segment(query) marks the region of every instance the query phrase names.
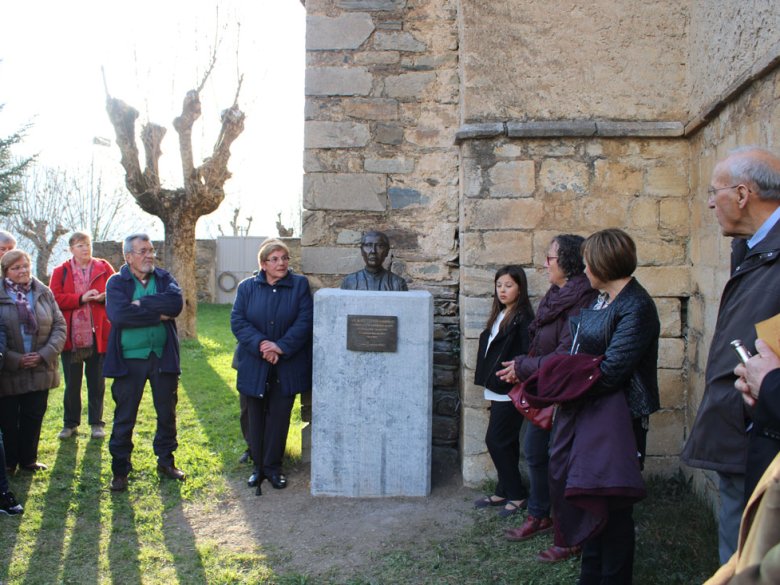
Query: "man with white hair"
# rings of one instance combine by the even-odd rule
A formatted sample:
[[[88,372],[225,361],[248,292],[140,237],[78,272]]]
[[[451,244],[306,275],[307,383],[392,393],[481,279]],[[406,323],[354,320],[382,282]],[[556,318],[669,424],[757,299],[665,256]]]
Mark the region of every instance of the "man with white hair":
[[[719,557],[723,565],[736,550],[740,520],[745,500],[745,479],[748,439],[752,426],[752,409],[744,403],[740,394],[734,387],[736,377],[733,371],[738,360],[729,342],[740,338],[746,346],[752,348],[756,339],[755,324],[780,312],[780,158],[763,148],[747,147],[733,151],[715,166],[708,192],[708,207],[714,211],[724,236],[732,237],[731,275],[722,293],[716,326],[710,348],[705,374],[705,390],[697,415],[681,457],[684,462],[693,467],[716,471],[719,478]]]

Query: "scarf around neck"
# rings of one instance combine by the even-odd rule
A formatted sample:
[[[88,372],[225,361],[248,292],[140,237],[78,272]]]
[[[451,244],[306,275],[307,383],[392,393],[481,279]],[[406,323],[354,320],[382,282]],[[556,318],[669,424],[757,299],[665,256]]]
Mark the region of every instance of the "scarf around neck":
[[[93,328],[91,303],[81,304],[78,309],[73,310],[70,325],[70,336],[72,345],[75,350],[87,348],[91,348],[93,344]],[[94,259],[92,259],[85,270],[76,264],[75,260],[71,258],[70,265],[71,271],[73,275],[74,287],[74,292],[81,297],[89,288],[92,273],[95,263]]]
[[[32,288],[32,280],[26,284],[19,284],[15,283],[8,278],[4,278],[5,289],[10,293],[11,298],[15,301],[18,313],[20,324],[25,334],[30,335],[37,333],[38,329],[37,321],[33,312],[28,302],[27,296],[30,292]]]

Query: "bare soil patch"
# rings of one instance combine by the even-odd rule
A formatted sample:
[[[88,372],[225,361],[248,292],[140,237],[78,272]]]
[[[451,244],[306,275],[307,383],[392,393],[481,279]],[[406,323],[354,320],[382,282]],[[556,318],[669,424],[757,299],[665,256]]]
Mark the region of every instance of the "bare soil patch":
[[[377,557],[395,550],[423,547],[473,525],[472,501],[479,493],[463,486],[457,470],[433,470],[431,496],[418,498],[404,497],[371,498],[313,497],[310,492],[308,464],[287,471],[288,488],[275,491],[268,482],[263,482],[263,496],[257,497],[254,489],[246,486],[245,479],[231,482],[231,494],[214,509],[205,510],[200,506],[188,506],[184,511],[185,519],[198,540],[207,540],[236,551],[264,551],[277,574],[298,573],[313,576],[327,574],[332,577],[346,577],[363,572],[376,563]],[[251,470],[247,467],[247,478]]]

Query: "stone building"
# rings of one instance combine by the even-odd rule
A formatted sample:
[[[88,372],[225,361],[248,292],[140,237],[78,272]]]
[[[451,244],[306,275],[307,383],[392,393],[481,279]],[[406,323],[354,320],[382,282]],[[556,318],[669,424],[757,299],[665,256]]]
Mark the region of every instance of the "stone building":
[[[394,270],[406,277],[411,288],[431,290],[436,300],[434,444],[440,457],[457,453],[465,482],[477,484],[493,472],[483,442],[487,413],[480,389],[472,384],[477,336],[488,314],[494,269],[509,262],[525,265],[536,298],[548,288],[542,267],[550,236],[563,232],[586,234],[607,227],[624,227],[638,242],[640,265],[636,275],[655,298],[663,322],[659,366],[663,409],[651,418],[648,468],[653,472],[672,473],[703,392],[703,371],[721,291],[728,274],[729,243],[705,203],[713,163],[736,145],[758,144],[780,153],[780,6],[773,0],[589,0],[307,0],[307,49],[304,202],[301,267],[315,286],[333,286],[360,261],[355,247],[362,231],[375,226],[388,232],[394,244]],[[700,487],[711,489],[707,474],[696,473]]]

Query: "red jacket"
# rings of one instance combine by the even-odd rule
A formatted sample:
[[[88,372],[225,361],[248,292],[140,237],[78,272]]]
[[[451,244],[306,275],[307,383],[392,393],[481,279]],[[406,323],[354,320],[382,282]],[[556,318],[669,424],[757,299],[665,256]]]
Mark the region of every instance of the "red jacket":
[[[72,347],[70,326],[73,311],[81,306],[80,295],[76,294],[70,258],[54,269],[49,284],[58,305],[66,321],[68,328],[67,339],[63,351],[70,351]],[[111,325],[106,315],[105,302],[92,302],[91,306],[98,354],[106,352]],[[91,276],[91,280],[89,288],[93,288],[102,293],[106,291],[106,283],[108,279],[115,271],[109,262],[102,259],[94,258],[95,264]]]

